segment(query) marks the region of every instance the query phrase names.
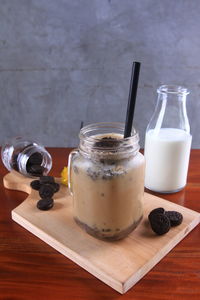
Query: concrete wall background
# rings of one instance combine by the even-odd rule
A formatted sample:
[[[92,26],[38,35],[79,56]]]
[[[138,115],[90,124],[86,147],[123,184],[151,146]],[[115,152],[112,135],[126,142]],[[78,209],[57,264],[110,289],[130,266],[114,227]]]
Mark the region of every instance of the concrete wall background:
[[[76,146],[78,142],[77,136],[82,119],[86,124],[101,121],[125,121],[132,60],[141,61],[142,65],[135,116],[135,123],[140,133],[142,147],[146,127],[153,112],[156,99],[156,88],[161,84],[179,84],[186,85],[191,91],[187,105],[193,137],[193,148],[200,148],[200,137],[199,133],[200,123],[199,111],[200,105],[200,37],[199,33],[200,25],[200,0],[195,0],[95,0],[0,0],[0,144],[8,137],[21,135],[35,138],[47,146]]]

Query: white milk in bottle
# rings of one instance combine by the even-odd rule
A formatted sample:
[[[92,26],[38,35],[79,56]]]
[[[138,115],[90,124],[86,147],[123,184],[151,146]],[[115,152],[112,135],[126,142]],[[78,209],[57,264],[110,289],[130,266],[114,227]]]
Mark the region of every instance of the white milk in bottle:
[[[146,133],[145,146],[145,156],[147,163],[146,162],[145,179],[145,187],[152,190],[159,192],[168,192],[177,191],[183,188],[186,184],[187,175],[191,144],[192,136],[183,130],[172,128],[162,128],[157,135],[154,130],[150,130]]]
[[[151,120],[147,128],[145,139],[145,157],[146,161],[145,180],[145,187],[153,191],[164,193],[171,193],[176,192],[184,188],[186,184],[192,137],[190,134],[190,129],[186,111],[186,97],[189,92],[187,89],[179,86],[170,86],[164,85],[157,90],[158,94],[158,99],[155,111]]]

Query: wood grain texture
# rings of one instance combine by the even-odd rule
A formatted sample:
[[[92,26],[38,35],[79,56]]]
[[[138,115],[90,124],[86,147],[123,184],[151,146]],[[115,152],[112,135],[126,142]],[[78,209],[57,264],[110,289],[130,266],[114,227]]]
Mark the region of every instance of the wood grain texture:
[[[81,268],[33,235],[11,220],[11,211],[22,202],[28,196],[24,193],[4,189],[1,182],[0,197],[1,201],[0,214],[0,299],[43,299],[119,299],[120,295],[115,291],[99,281],[93,276]],[[200,299],[200,278],[199,274],[200,266],[200,226],[198,226],[183,240],[140,281],[122,297],[125,299]],[[170,201],[200,212],[200,184],[200,172],[199,168],[200,160],[200,150],[192,150],[188,181],[187,187],[182,191],[178,193],[170,195],[162,195],[162,197]],[[51,174],[55,176],[59,176],[61,169],[67,161],[67,156],[70,150],[65,148],[55,149],[49,149],[53,157],[54,165]],[[8,172],[1,164],[0,169],[1,178]]]
[[[191,210],[147,193],[144,196],[144,216],[142,221],[138,227],[125,239],[115,242],[106,242],[98,240],[90,236],[77,226],[73,219],[73,210],[72,199],[67,188],[62,185],[59,192],[54,195],[55,203],[53,208],[48,211],[41,211],[37,209],[36,205],[38,198],[38,192],[30,188],[30,183],[32,179],[27,178],[14,171],[5,176],[3,180],[6,188],[24,191],[30,194],[25,201],[12,211],[12,219],[54,248],[61,253],[122,294],[131,288],[136,283],[155,265],[200,222],[200,214]],[[163,207],[167,210],[177,210],[183,214],[183,221],[181,225],[173,228],[165,235],[161,236],[156,236],[150,228],[148,221],[148,215],[153,208]]]

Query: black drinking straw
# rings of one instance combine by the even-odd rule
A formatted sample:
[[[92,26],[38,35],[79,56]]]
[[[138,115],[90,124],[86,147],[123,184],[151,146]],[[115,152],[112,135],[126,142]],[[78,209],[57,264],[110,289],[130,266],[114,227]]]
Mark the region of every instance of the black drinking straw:
[[[131,78],[130,85],[129,95],[127,109],[126,119],[124,133],[124,138],[129,137],[131,136],[132,126],[134,114],[136,100],[138,83],[139,79],[140,66],[140,62],[133,62]]]
[[[81,120],[80,131],[83,127],[84,122],[82,121]]]

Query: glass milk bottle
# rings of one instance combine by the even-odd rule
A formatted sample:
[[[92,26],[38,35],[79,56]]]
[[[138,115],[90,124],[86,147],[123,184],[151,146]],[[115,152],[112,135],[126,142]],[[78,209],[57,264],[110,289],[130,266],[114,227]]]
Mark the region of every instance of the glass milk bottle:
[[[143,212],[144,178],[144,157],[139,151],[139,135],[135,129],[132,130],[132,135],[127,138],[123,138],[124,124],[118,123],[99,123],[86,126],[82,128],[79,135],[80,139],[79,148],[71,152],[69,159],[69,185],[70,191],[73,196],[73,206],[74,218],[78,225],[83,228],[86,232],[97,238],[111,241],[121,239],[125,237],[133,230],[137,227],[142,218]]]
[[[181,86],[163,85],[157,89],[158,97],[156,107],[153,115],[147,127],[145,139],[145,157],[146,161],[145,182],[145,187],[153,191],[163,193],[170,193],[177,192],[184,188],[186,184],[189,161],[192,137],[190,134],[190,127],[187,115],[186,106],[186,98],[189,93],[187,89]]]

